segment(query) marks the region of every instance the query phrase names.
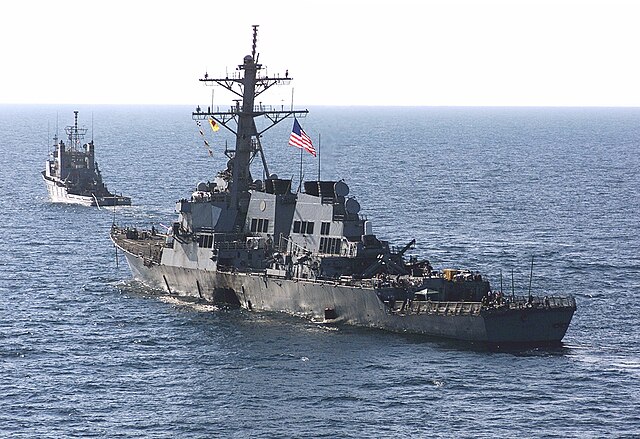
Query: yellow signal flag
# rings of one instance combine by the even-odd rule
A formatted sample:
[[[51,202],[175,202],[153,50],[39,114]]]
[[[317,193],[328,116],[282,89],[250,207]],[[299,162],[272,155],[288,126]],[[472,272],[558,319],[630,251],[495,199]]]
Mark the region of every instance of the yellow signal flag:
[[[214,119],[209,119],[209,122],[211,126],[212,131],[216,132],[217,131],[221,128],[219,126],[217,123]]]

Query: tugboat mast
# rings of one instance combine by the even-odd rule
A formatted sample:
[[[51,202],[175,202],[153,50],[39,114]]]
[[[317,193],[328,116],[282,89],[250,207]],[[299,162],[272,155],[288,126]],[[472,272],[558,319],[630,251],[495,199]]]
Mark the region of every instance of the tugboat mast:
[[[81,143],[87,131],[87,128],[78,128],[78,111],[74,111],[74,125],[65,127],[65,131],[68,137],[70,145],[71,150],[77,150]]]
[[[248,197],[248,191],[253,181],[250,169],[250,165],[255,154],[262,151],[259,137],[266,131],[283,120],[293,115],[304,117],[309,110],[278,110],[269,106],[255,105],[255,98],[270,88],[275,85],[288,84],[292,78],[288,77],[288,70],[284,77],[272,77],[259,75],[263,65],[257,62],[260,55],[256,53],[258,24],[253,26],[252,54],[245,56],[242,64],[237,67],[239,72],[237,76],[221,78],[209,78],[207,74],[199,81],[221,86],[241,98],[227,111],[214,111],[211,107],[205,112],[198,106],[192,116],[194,120],[212,119],[236,135],[235,151],[227,151],[230,159],[232,178],[229,187],[232,205],[236,206],[240,212],[244,214],[242,199]],[[264,116],[270,120],[271,124],[261,131],[256,130],[255,117]],[[263,165],[268,178],[268,169],[263,155]],[[237,127],[234,131],[231,121],[236,123]]]

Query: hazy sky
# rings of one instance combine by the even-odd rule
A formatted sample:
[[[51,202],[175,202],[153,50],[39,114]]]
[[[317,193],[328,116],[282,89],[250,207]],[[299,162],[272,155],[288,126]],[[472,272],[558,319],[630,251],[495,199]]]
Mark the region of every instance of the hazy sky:
[[[322,0],[148,1],[144,0],[74,1],[6,0],[0,10],[0,103],[103,104],[205,104],[211,101],[210,89],[197,81],[207,70],[212,77],[232,72],[251,48],[252,24],[259,24],[258,53],[269,74],[291,72],[296,104],[305,105],[567,105],[640,106],[640,1],[601,0],[595,1],[544,0],[526,1],[494,1]],[[290,102],[290,88],[274,99]],[[221,94],[216,104],[229,104],[229,98]]]

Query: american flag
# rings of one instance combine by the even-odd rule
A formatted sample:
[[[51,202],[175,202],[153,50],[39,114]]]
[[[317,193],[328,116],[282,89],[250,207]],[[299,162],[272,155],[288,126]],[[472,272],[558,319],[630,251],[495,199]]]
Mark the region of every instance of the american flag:
[[[294,118],[293,128],[289,140],[289,145],[294,146],[298,148],[303,149],[311,154],[316,158],[316,151],[312,143],[311,139],[304,131],[301,127],[296,118]]]

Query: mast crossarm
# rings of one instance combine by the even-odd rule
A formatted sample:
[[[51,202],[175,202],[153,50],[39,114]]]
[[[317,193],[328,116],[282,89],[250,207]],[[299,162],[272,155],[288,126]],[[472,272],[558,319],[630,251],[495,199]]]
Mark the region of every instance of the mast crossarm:
[[[208,83],[204,85],[219,85],[236,95],[240,97],[243,97],[242,89],[244,78],[202,78],[198,81]],[[257,97],[275,85],[288,85],[293,78],[289,77],[264,77],[256,79],[256,89],[254,97]],[[240,92],[234,89],[234,85],[239,85],[241,89]]]
[[[236,95],[243,98],[242,88],[243,78],[231,78],[219,79],[205,78],[203,79],[199,79],[200,82],[211,83],[213,84],[204,84],[207,85],[219,85]],[[240,86],[241,90],[237,91],[233,88],[236,84]]]
[[[257,97],[275,85],[285,85],[289,83],[293,78],[283,78],[277,77],[273,78],[269,77],[264,77],[257,79],[255,97]]]
[[[259,136],[280,122],[293,115],[300,117],[306,117],[308,110],[291,110],[287,111],[277,110],[265,110],[261,111],[255,111],[251,113],[252,117],[264,116],[269,119],[272,123],[264,129],[260,131],[256,131],[256,136]],[[192,112],[192,120],[207,120],[210,118],[214,120],[226,129],[235,135],[238,133],[234,130],[226,124],[232,120],[236,120],[237,113],[227,112]]]
[[[270,116],[276,119],[280,119],[279,115],[281,115],[285,118],[293,114],[304,119],[310,110],[280,110],[274,109],[274,106],[264,105],[255,105],[252,112],[244,112],[238,107],[233,106],[227,111],[203,111],[197,108],[198,111],[192,112],[192,116],[194,120],[202,120],[208,117],[220,118],[224,121],[234,118],[241,114],[248,115],[253,118],[261,116]]]
[[[224,123],[237,117],[237,113],[231,112],[230,111],[226,112],[205,112],[199,111],[201,112],[193,112],[192,115],[193,120],[205,120],[209,118],[212,118],[219,122]]]
[[[210,118],[216,121],[220,125],[235,135],[238,133],[234,130],[226,124],[231,120],[235,120],[235,115],[231,113],[225,112],[216,113],[206,112],[196,112],[192,113],[192,120],[206,120]]]
[[[253,117],[263,116],[267,116],[274,119],[278,120],[282,118],[286,118],[294,114],[301,117],[305,117],[309,110],[260,110],[257,106],[256,111],[252,112]]]
[[[256,134],[261,135],[268,130],[274,126],[287,118],[292,115],[300,116],[305,117],[309,110],[292,110],[290,111],[273,111],[257,113],[255,114],[259,115],[263,115],[267,117],[272,123],[272,124]]]

